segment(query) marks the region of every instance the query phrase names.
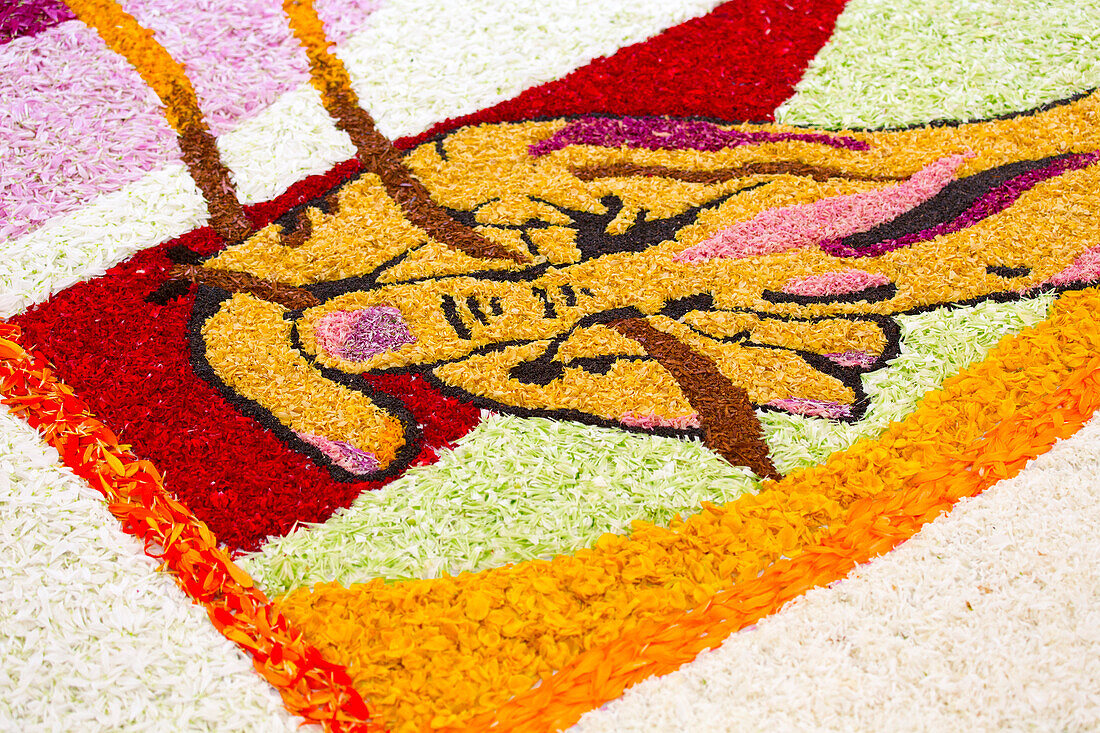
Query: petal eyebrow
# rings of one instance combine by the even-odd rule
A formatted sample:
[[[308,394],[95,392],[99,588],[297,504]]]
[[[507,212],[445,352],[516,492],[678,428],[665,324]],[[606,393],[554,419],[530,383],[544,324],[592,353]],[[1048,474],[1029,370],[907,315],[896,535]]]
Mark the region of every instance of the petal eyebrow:
[[[709,239],[685,250],[675,257],[675,261],[696,262],[716,258],[738,258],[765,255],[805,246],[810,246],[870,229],[894,218],[933,197],[956,178],[957,170],[972,153],[956,153],[939,159],[927,165],[907,180],[879,190],[826,198],[807,204],[799,204],[766,210],[749,220],[732,225],[718,232]]]
[[[686,182],[705,183],[718,183],[754,175],[777,175],[782,174],[809,177],[817,181],[823,181],[833,178],[842,178],[850,180],[882,182],[907,180],[902,176],[856,174],[839,169],[802,163],[794,161],[769,161],[711,170],[695,170],[653,165],[641,165],[622,163],[572,168],[571,173],[581,180],[590,181],[603,178],[622,177],[664,177]]]
[[[818,132],[790,132],[731,129],[710,121],[661,117],[583,117],[570,122],[550,137],[530,146],[529,154],[539,156],[577,144],[618,148],[624,146],[632,148],[712,151],[747,145],[793,141],[810,143],[851,150],[869,150],[869,142],[851,137]]]

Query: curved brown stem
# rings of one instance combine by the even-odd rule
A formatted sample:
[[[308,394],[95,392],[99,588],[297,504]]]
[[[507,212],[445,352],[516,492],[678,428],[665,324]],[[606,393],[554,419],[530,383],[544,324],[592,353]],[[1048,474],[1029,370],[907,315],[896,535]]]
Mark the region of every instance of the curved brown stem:
[[[278,304],[292,310],[298,310],[319,305],[321,301],[315,295],[304,289],[263,279],[244,272],[204,267],[190,264],[175,264],[168,272],[169,279],[186,281],[211,285],[232,293],[245,292],[264,300]]]
[[[330,44],[325,35],[323,26],[312,5],[312,0],[284,0],[283,7],[290,21],[292,31],[306,50],[310,65],[312,84],[320,91],[325,108],[336,121],[337,125],[349,135],[366,170],[379,176],[387,193],[402,209],[408,221],[423,230],[436,241],[477,258],[510,260],[520,263],[529,262],[528,257],[489,240],[450,216],[434,202],[424,185],[412,174],[389,139],[379,132],[372,117],[359,103],[346,70],[341,61],[328,50]]]
[[[692,407],[698,414],[704,433],[704,444],[734,465],[747,466],[762,478],[778,480],[782,478],[770,459],[768,446],[763,439],[763,431],[746,391],[735,385],[721,373],[713,360],[695,351],[674,337],[656,329],[644,319],[632,318],[608,322],[609,327],[638,342],[652,358],[671,373]]]

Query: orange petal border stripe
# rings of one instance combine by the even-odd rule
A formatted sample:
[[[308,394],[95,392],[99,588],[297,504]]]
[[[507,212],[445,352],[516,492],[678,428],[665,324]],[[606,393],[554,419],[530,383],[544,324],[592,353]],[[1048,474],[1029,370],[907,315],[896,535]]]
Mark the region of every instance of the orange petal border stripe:
[[[443,579],[383,584],[321,584],[293,591],[275,602],[313,642],[349,667],[361,692],[374,701],[376,713],[395,729],[414,730],[427,725],[454,730],[482,730],[499,725],[510,730],[526,720],[531,731],[574,720],[580,713],[613,697],[636,679],[630,672],[653,662],[641,650],[653,650],[663,664],[639,675],[671,671],[737,628],[770,613],[811,587],[841,578],[853,565],[889,550],[955,502],[1019,471],[1028,460],[1048,450],[1056,439],[1073,434],[1097,406],[1090,377],[1100,355],[1100,289],[1063,292],[1046,320],[1003,339],[984,359],[946,380],[939,390],[928,393],[912,414],[888,427],[878,438],[862,441],[832,455],[825,463],[799,471],[724,505],[703,504],[703,511],[685,520],[674,520],[667,529],[636,522],[630,535],[604,535],[594,547],[547,561],[531,561]],[[674,569],[660,578],[639,578],[612,598],[619,610],[596,619],[579,649],[556,663],[542,650],[537,670],[524,659],[506,670],[503,662],[469,694],[436,682],[439,691],[427,697],[411,674],[377,675],[394,640],[360,633],[379,606],[400,609],[405,620],[395,630],[417,650],[416,639],[445,635],[444,624],[461,622],[463,605],[490,593],[499,617],[492,624],[539,623],[538,615],[569,616],[575,603],[563,589],[576,577],[613,574],[621,558],[663,557],[674,552],[679,559]],[[705,527],[758,506],[767,506],[782,497],[792,502],[779,518],[762,517],[763,529],[747,552]],[[697,562],[718,558],[716,565],[750,555],[754,562],[719,585],[700,582],[679,603],[667,592],[660,607],[633,602],[644,593],[656,597],[670,584],[689,583]],[[698,622],[700,610],[725,599],[749,598],[756,615],[731,626],[709,643],[697,645],[700,629],[682,630]],[[808,557],[837,555],[830,541],[850,523],[846,554],[823,574],[807,570]],[[487,652],[454,631],[458,657],[482,665]],[[759,579],[783,571],[782,584],[801,589],[782,596]],[[864,511],[909,512],[914,517],[897,524]],[[523,616],[515,609],[531,605],[509,600],[538,594],[542,605]],[[951,487],[976,470],[983,481],[963,492]],[[758,553],[761,543],[788,528],[789,539]],[[517,697],[483,703],[485,692],[511,690]],[[435,703],[434,711],[410,716],[398,709]],[[336,607],[348,609],[337,629],[328,622]],[[454,677],[449,665],[439,665],[440,676]],[[910,497],[912,486],[926,493]],[[551,606],[555,598],[570,605]],[[629,542],[620,555],[614,549]]]
[[[366,703],[352,685],[346,667],[326,660],[253,584],[252,578],[232,561],[205,524],[165,490],[163,480],[151,462],[136,458],[114,433],[90,413],[86,404],[61,382],[45,358],[20,346],[21,330],[15,325],[0,322],[0,396],[11,412],[25,419],[60,455],[63,463],[105,496],[111,513],[120,521],[125,531],[143,541],[147,554],[161,561],[190,599],[205,608],[215,628],[252,657],[256,670],[280,692],[288,710],[333,731],[385,731],[373,721]]]
[[[586,712],[621,695],[627,688],[652,676],[667,674],[694,659],[699,652],[719,646],[726,637],[779,610],[783,605],[810,590],[842,579],[856,566],[884,554],[917,533],[926,524],[951,509],[958,500],[977,495],[999,481],[1017,475],[1031,459],[1049,450],[1056,440],[1072,436],[1100,407],[1100,356],[1074,372],[1058,391],[1007,418],[968,448],[925,469],[898,492],[854,502],[835,531],[794,558],[779,561],[757,578],[722,592],[700,607],[643,624],[604,646],[588,650],[530,692],[516,697],[493,715],[481,717],[456,730],[488,730],[507,719],[510,731],[551,731],[571,726]]]

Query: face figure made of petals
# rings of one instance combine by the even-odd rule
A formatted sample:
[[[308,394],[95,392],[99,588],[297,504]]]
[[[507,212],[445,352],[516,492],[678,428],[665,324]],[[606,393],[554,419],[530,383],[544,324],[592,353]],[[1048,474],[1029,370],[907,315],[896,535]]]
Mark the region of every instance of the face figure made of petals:
[[[361,479],[400,469],[415,453],[416,427],[399,402],[366,388],[359,374],[416,371],[445,391],[491,409],[678,436],[700,435],[699,405],[710,389],[738,386],[754,406],[834,420],[857,420],[867,407],[860,377],[899,353],[897,313],[989,298],[1007,299],[1094,281],[1100,273],[1100,221],[1079,213],[1087,196],[1100,187],[1098,96],[1093,94],[1039,111],[990,122],[872,132],[826,132],[772,125],[732,125],[666,118],[588,117],[463,128],[409,152],[404,161],[450,215],[516,256],[481,260],[430,238],[409,222],[373,175],[364,174],[209,260],[203,266],[300,288],[315,296],[315,305],[295,309],[255,294],[202,286],[197,300],[192,338],[219,387],[245,401],[291,444],[329,466],[338,479]]]

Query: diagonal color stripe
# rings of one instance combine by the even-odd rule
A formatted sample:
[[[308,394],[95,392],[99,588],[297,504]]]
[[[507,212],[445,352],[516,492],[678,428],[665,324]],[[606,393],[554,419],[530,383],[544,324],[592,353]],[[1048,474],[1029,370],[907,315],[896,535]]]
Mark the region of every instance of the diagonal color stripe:
[[[254,670],[248,658],[215,630],[203,609],[184,600],[170,575],[156,571],[157,562],[144,554],[141,542],[124,534],[97,491],[58,463],[58,454],[24,421],[0,407],[0,629],[0,657],[5,661],[0,683],[0,730],[217,730],[230,715],[245,729],[294,733],[302,720],[286,712],[277,693]]]
[[[49,28],[74,18],[70,10],[59,0],[9,0],[5,7],[0,8],[0,44],[9,42],[18,38],[34,36]]]
[[[179,152],[156,97],[124,59],[109,50],[93,30],[76,21],[46,31],[30,42],[0,47],[0,91],[11,114],[0,116],[0,149],[8,146],[0,182],[0,240],[16,237],[59,215],[76,210],[92,196],[116,191],[167,163],[179,160]],[[245,4],[211,0],[198,4],[134,0],[123,4],[143,26],[152,29],[173,58],[184,64],[214,135],[221,135],[267,108],[280,97],[308,80],[306,59],[291,36],[279,5],[257,0]],[[321,6],[322,16],[333,20],[332,38],[342,42],[366,21],[371,4],[363,0],[355,12],[339,13]]]
[[[392,2],[363,21],[360,13],[369,0],[358,0],[356,12],[337,12],[338,0],[327,0],[318,9],[371,110],[390,137],[415,133],[446,117],[469,112],[566,73],[596,56],[638,41],[688,17],[709,10],[718,0],[678,0],[674,4],[650,0],[624,11],[609,3],[596,7],[576,6],[567,14],[531,0],[508,7],[432,0]],[[94,32],[75,21],[49,29],[27,43],[0,45],[0,93],[10,114],[0,114],[0,147],[6,161],[0,174],[0,241],[26,234],[49,220],[76,210],[95,195],[113,192],[180,156],[154,96],[124,60],[107,50]],[[188,69],[214,133],[220,135],[307,84],[307,61],[292,38],[278,4],[256,0],[242,6],[222,0],[194,4],[135,0],[125,4]],[[546,30],[537,54],[529,54],[524,35],[494,32],[517,17],[532,22],[541,16]],[[253,32],[278,46],[265,54],[240,39]],[[493,32],[470,32],[469,17],[497,23]],[[228,30],[243,23],[242,35]],[[367,28],[351,35],[366,22]]]

